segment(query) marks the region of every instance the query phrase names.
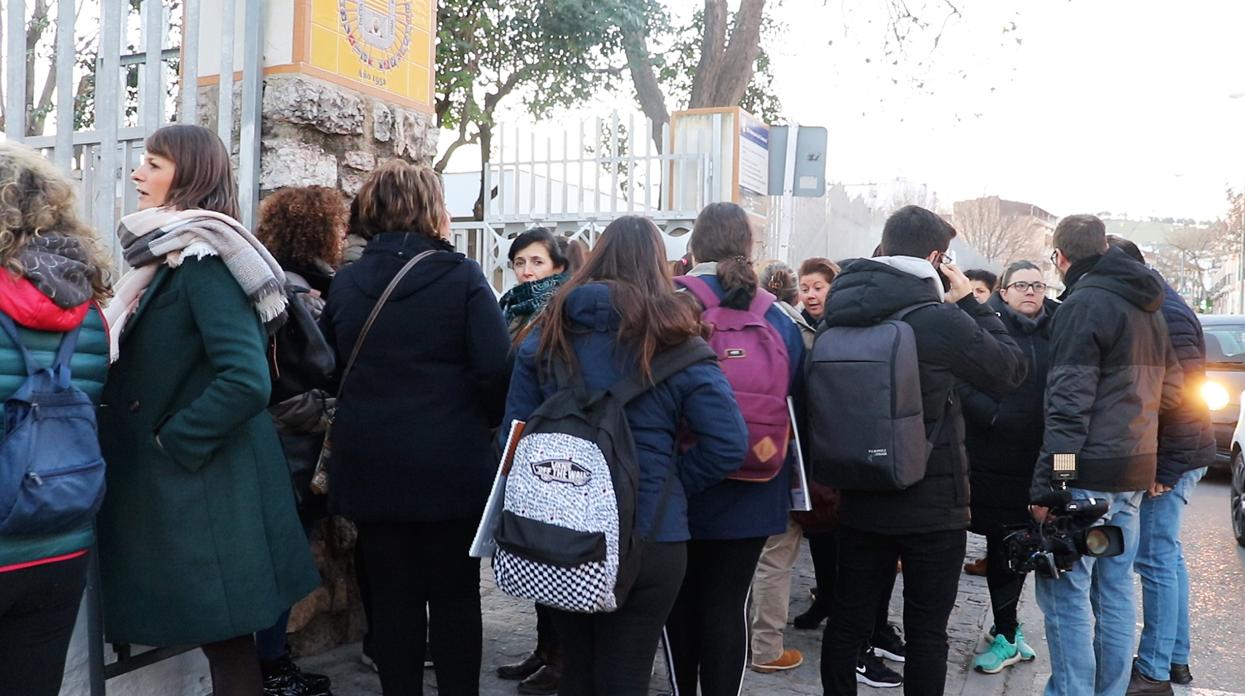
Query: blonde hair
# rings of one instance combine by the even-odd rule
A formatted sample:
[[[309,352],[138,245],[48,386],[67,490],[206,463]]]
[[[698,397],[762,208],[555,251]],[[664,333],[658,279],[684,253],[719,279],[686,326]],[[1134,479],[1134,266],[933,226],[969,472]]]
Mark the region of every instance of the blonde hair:
[[[77,239],[87,253],[93,299],[101,301],[111,296],[109,281],[111,262],[92,230],[78,216],[74,183],[35,150],[10,142],[0,142],[0,266],[19,276],[26,275],[18,255],[29,239],[45,234],[54,234]]]
[[[449,218],[439,177],[432,168],[421,165],[412,165],[400,160],[390,160],[374,169],[358,192],[360,224],[377,233],[397,231],[414,232],[433,238],[441,238]]]

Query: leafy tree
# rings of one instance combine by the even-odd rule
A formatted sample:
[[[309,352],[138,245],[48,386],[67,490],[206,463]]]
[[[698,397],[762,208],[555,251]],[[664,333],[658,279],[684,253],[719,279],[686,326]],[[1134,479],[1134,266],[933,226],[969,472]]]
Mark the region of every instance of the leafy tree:
[[[589,10],[591,4],[586,0],[445,0],[439,4],[435,112],[438,127],[455,130],[457,135],[434,167],[443,172],[454,152],[465,145],[479,145],[482,172],[488,165],[497,109],[504,101],[517,99],[532,116],[541,119],[557,108],[577,104],[614,85],[620,71],[609,66],[608,59],[615,39],[605,15]],[[475,207],[475,218],[483,217],[483,189]]]

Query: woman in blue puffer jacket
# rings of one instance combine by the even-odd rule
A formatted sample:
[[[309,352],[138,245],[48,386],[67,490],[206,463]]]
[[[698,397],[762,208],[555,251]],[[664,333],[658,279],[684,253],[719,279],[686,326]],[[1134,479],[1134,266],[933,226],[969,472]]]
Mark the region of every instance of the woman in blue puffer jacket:
[[[51,367],[63,337],[77,329],[76,347],[69,362],[72,383],[98,406],[108,367],[108,340],[98,302],[108,297],[108,259],[96,243],[93,232],[78,218],[73,184],[36,152],[20,145],[0,143],[0,289],[0,387],[0,401],[7,399],[27,380],[26,364],[18,340],[40,366]],[[56,695],[60,689],[67,649],[84,588],[94,532],[90,521],[67,531],[17,535],[0,534],[0,694]],[[0,489],[0,504],[13,501],[16,491]],[[13,483],[4,478],[0,487]]]
[[[645,695],[659,636],[680,587],[687,563],[686,544],[689,538],[687,498],[709,488],[740,466],[746,450],[746,428],[721,368],[713,362],[689,366],[630,402],[625,410],[636,444],[640,476],[636,507],[636,533],[652,540],[643,553],[639,576],[624,604],[615,613],[577,614],[554,610],[555,627],[563,645],[565,668],[559,693],[563,696],[584,694]],[[665,263],[661,238],[650,219],[626,215],[609,224],[589,261],[551,302],[539,324],[518,350],[503,423],[527,419],[557,388],[544,361],[557,357],[566,361],[590,389],[604,389],[630,374],[647,372],[654,354],[699,335],[699,325],[693,305],[675,294]],[[684,429],[696,437],[696,445],[674,456],[676,438]],[[674,475],[663,510],[658,510],[666,477]]]

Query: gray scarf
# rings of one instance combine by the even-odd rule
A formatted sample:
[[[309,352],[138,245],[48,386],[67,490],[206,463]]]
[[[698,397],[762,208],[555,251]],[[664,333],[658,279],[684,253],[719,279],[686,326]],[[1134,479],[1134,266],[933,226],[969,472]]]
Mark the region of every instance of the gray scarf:
[[[79,306],[91,299],[92,291],[88,253],[79,238],[50,233],[30,237],[18,253],[18,260],[23,269],[24,276],[61,309],[71,309]]]

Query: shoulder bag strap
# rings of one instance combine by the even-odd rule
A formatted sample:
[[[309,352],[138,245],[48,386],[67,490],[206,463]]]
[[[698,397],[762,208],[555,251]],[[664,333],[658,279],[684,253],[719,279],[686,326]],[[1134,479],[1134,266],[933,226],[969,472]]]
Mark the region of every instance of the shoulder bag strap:
[[[419,254],[407,262],[396,274],[382,293],[369,315],[355,343],[350,356],[342,372],[337,393],[338,399],[342,396],[347,377],[355,362],[366,337],[384,305],[398,285],[409,271],[426,258],[437,252],[437,250],[429,250]]]

